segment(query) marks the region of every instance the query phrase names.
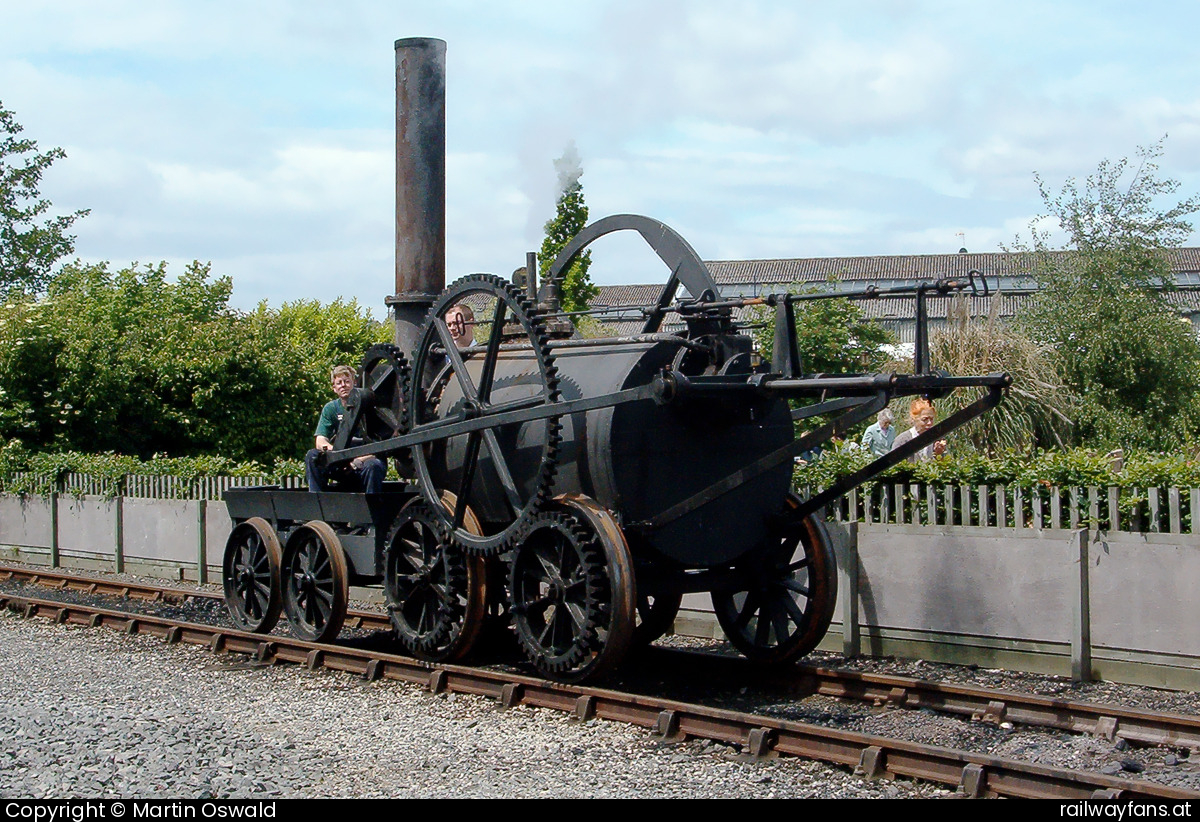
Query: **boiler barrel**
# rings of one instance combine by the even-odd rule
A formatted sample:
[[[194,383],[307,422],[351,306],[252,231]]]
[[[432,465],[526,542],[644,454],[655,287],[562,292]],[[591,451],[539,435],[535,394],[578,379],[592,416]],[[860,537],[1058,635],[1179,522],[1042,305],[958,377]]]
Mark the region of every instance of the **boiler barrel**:
[[[732,399],[700,403],[659,405],[650,398],[561,418],[561,442],[552,494],[579,493],[592,497],[615,513],[626,529],[635,553],[651,550],[686,567],[713,567],[740,557],[767,537],[768,520],[783,510],[792,479],[790,459],[662,526],[644,531],[627,526],[649,520],[792,441],[792,424],[786,401],[745,394]],[[556,348],[554,353],[562,399],[591,398],[645,385],[674,360],[681,345],[667,341],[644,342]],[[534,421],[497,430],[497,439],[516,482],[526,496],[531,493],[545,442],[545,423]],[[498,364],[492,403],[501,403],[536,393],[541,381],[528,352],[503,351]],[[484,448],[471,492],[471,506],[482,520],[503,525],[508,513],[503,488]],[[431,448],[429,464],[436,485],[457,490],[466,443],[465,435]],[[436,414],[453,417],[461,406],[462,394],[453,378],[443,388]],[[483,358],[481,349],[467,360],[468,370],[477,382]]]

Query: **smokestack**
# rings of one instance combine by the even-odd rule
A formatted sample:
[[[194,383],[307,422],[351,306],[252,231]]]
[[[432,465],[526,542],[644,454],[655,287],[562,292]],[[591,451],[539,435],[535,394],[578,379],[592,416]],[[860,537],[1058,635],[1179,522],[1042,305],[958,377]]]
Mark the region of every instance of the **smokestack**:
[[[445,41],[431,38],[409,38],[395,41],[396,69],[396,215],[395,294],[385,300],[394,310],[396,344],[408,355],[416,346],[418,332],[431,304],[445,285]]]

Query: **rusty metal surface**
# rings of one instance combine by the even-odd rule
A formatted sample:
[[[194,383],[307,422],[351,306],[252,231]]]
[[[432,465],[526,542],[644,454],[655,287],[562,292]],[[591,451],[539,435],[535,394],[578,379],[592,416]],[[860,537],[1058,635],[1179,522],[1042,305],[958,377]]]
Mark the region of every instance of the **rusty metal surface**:
[[[42,616],[56,622],[117,629],[126,633],[158,636],[170,643],[184,642],[207,647],[215,653],[240,653],[264,662],[291,662],[312,669],[323,667],[352,673],[371,679],[383,678],[416,683],[438,692],[449,691],[482,695],[512,705],[524,703],[577,714],[581,712],[653,728],[665,738],[697,737],[740,743],[757,756],[789,754],[853,767],[865,762],[864,775],[912,777],[960,787],[966,795],[1080,799],[1115,795],[1124,800],[1197,800],[1200,794],[1159,784],[1020,762],[879,737],[829,729],[798,722],[580,686],[570,686],[507,673],[428,663],[354,648],[309,643],[286,637],[270,637],[225,629],[54,601],[6,595],[0,597],[0,605],[29,617]]]
[[[396,344],[406,353],[412,352],[419,327],[435,297],[445,288],[445,124],[446,42],[435,38],[410,38],[396,41],[396,199],[395,294],[386,301],[395,308]]]

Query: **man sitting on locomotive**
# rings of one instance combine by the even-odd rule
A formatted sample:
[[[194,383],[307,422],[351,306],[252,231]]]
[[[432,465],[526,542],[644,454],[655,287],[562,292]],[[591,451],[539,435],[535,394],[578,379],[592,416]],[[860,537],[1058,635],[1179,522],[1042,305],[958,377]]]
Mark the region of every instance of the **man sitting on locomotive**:
[[[363,456],[331,469],[320,463],[321,452],[333,450],[333,440],[345,413],[344,401],[355,387],[355,370],[345,365],[338,365],[332,369],[331,376],[332,388],[337,397],[326,404],[321,411],[315,432],[315,448],[308,452],[305,459],[306,476],[310,493],[328,491],[327,480],[334,479],[340,487],[349,490],[363,490],[368,493],[379,493],[386,473],[386,464],[375,456]]]

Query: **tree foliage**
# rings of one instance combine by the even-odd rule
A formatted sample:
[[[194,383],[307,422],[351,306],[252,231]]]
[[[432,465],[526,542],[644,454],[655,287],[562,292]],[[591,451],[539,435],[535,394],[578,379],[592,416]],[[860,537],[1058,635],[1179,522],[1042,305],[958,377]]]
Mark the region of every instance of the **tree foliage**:
[[[971,321],[965,295],[959,293],[949,307],[946,327],[932,333],[930,344],[931,365],[957,375],[984,374],[1006,371],[1013,379],[1013,385],[1000,405],[952,434],[951,448],[955,451],[968,450],[983,454],[994,454],[1005,451],[1030,453],[1038,448],[1063,447],[1070,441],[1072,416],[1076,400],[1071,390],[1064,385],[1056,368],[1052,350],[999,321],[999,311],[1002,297],[999,293],[992,297],[990,314],[983,322]],[[979,392],[965,389],[953,392],[937,402],[938,416],[943,419],[976,399]],[[905,399],[894,406],[897,420],[907,420],[909,400]]]
[[[238,460],[271,460],[301,455],[311,442],[316,415],[329,396],[328,371],[336,361],[356,364],[364,348],[387,334],[354,303],[336,303],[324,309],[316,303],[292,303],[275,312],[264,306],[246,316],[229,308],[230,278],[211,278],[208,266],[194,263],[174,282],[168,281],[165,263],[110,272],[106,265],[69,265],[51,282],[45,298],[12,297],[0,310],[0,437],[19,440],[34,450],[110,451],[147,458],[158,453],[179,456],[214,454]]]
[[[1029,335],[1053,348],[1064,383],[1078,396],[1077,430],[1084,443],[1170,448],[1193,438],[1200,427],[1200,346],[1190,325],[1170,308],[1163,293],[1174,286],[1164,249],[1180,245],[1192,231],[1186,217],[1200,209],[1200,197],[1194,196],[1162,208],[1158,203],[1178,191],[1178,182],[1159,178],[1157,161],[1163,150],[1162,142],[1138,151],[1139,163],[1103,161],[1082,186],[1071,178],[1053,195],[1039,176],[1037,180],[1044,205],[1068,238],[1064,251],[1051,254],[1049,232],[1033,227],[1030,241],[1018,243],[1018,249],[1029,252],[1039,290],[1022,322]]]
[[[66,157],[61,147],[39,153],[36,141],[17,138],[24,129],[0,102],[0,298],[13,293],[39,294],[45,287],[56,264],[74,251],[74,237],[67,234],[73,223],[89,211],[81,210],[69,215],[53,217],[47,216],[51,203],[39,195],[39,186],[43,175],[55,161]]]
[[[585,203],[580,178],[583,173],[578,153],[572,142],[561,157],[554,161],[560,189],[555,216],[543,226],[546,234],[538,255],[539,271],[545,273],[565,246],[587,225],[589,212]],[[565,272],[562,285],[562,309],[568,311],[584,310],[600,290],[591,281],[588,272],[591,262],[591,250],[580,253]]]

